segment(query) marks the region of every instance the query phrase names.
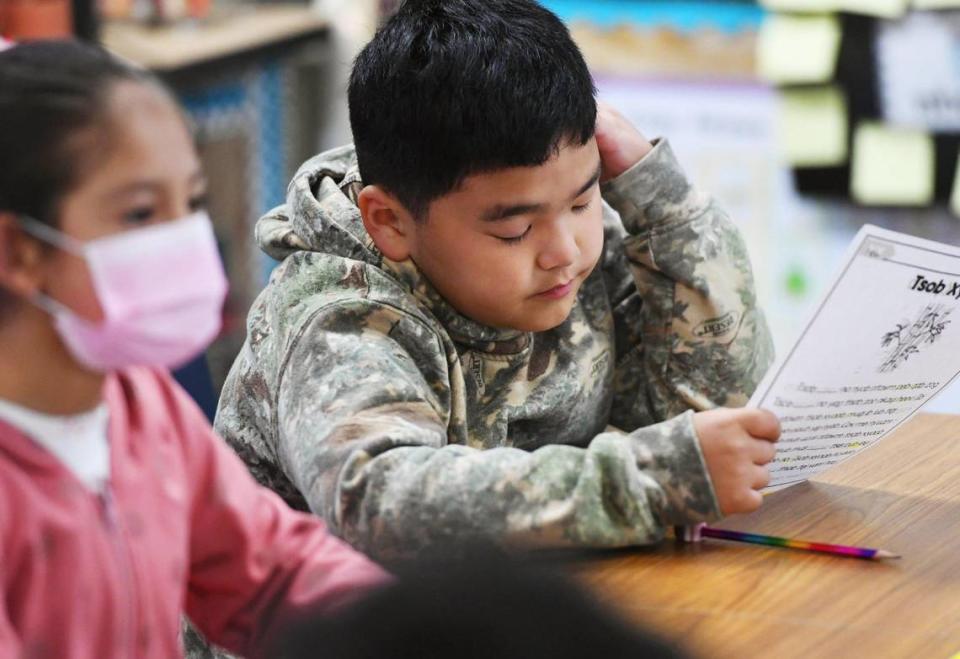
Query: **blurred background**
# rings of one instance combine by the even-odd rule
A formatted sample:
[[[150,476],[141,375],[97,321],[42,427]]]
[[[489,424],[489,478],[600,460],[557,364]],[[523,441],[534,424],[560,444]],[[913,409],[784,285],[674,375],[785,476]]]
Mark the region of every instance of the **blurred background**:
[[[667,136],[693,179],[722,202],[746,235],[756,271],[759,295],[769,317],[779,352],[788,349],[836,269],[848,242],[865,222],[953,244],[960,242],[960,0],[661,0],[542,0],[568,22],[595,75],[601,96],[625,112],[648,137]],[[296,2],[221,0],[0,0],[0,34],[14,39],[72,35],[101,42],[116,53],[154,70],[174,88],[195,124],[210,185],[211,208],[232,286],[223,335],[193,372],[183,376],[194,393],[201,389],[192,378],[210,379],[207,410],[244,338],[244,316],[275,265],[254,246],[252,227],[258,216],[284,200],[286,184],[301,162],[321,150],[350,141],[344,89],[353,57],[397,3],[393,0],[319,0]],[[960,386],[952,386],[931,405],[934,411],[960,411]]]

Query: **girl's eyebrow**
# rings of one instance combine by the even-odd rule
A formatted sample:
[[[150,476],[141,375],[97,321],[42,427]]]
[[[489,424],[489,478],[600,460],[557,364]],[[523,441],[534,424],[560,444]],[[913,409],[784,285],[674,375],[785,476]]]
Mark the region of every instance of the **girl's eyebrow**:
[[[130,183],[122,186],[111,191],[108,196],[111,198],[120,198],[142,192],[156,193],[162,188],[162,184],[156,181],[150,181],[147,180]]]
[[[158,193],[162,191],[165,185],[162,181],[145,179],[145,180],[131,182],[113,190],[107,195],[111,198],[120,198],[134,194],[143,192],[150,193]],[[206,186],[207,180],[205,176],[201,170],[196,170],[190,177],[189,181],[191,186],[201,185]]]

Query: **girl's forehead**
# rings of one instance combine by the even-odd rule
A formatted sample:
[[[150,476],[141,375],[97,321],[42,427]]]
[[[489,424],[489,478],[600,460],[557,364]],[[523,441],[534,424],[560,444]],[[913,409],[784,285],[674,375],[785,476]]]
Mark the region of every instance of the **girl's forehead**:
[[[147,180],[177,184],[196,176],[200,167],[193,141],[182,115],[166,94],[150,85],[142,83],[125,82],[119,84],[112,90],[105,106],[107,117],[96,130],[98,134],[89,148],[99,150],[94,155],[99,162],[91,163],[89,183],[104,187],[127,185],[132,181]]]

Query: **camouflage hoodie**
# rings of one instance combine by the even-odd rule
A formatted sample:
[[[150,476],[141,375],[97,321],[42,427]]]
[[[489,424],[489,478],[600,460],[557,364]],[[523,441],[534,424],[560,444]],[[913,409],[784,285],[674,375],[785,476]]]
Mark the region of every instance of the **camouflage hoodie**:
[[[215,425],[262,483],[279,492],[293,507],[312,510],[351,544],[379,558],[400,557],[435,543],[479,537],[523,547],[609,547],[651,543],[661,538],[667,525],[717,519],[720,512],[692,423],[692,410],[743,405],[772,359],[772,345],[762,313],[757,309],[749,260],[739,231],[712,201],[692,190],[666,142],[661,140],[646,158],[604,188],[605,247],[601,261],[582,286],[570,317],[556,329],[534,334],[485,327],[461,315],[437,294],[412,262],[391,262],[378,251],[364,229],[355,200],[361,186],[353,148],[344,146],[305,162],[289,187],[287,203],[266,215],[257,225],[257,241],[270,256],[282,261],[249,314],[247,342],[228,376]]]

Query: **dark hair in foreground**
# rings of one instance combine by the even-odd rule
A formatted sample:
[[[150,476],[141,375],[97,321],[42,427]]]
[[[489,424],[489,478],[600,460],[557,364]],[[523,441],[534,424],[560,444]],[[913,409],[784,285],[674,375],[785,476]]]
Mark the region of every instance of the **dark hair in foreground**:
[[[274,656],[278,659],[561,659],[679,659],[684,653],[626,624],[565,579],[540,567],[524,566],[501,557],[488,555],[460,563],[425,561],[401,571],[398,581],[331,617],[303,620],[284,638]]]
[[[407,0],[356,58],[349,85],[350,117],[362,180],[388,189],[416,216],[423,217],[432,201],[454,190],[470,175],[511,167],[541,165],[567,143],[583,145],[594,135],[596,118],[595,89],[583,57],[559,18],[532,0]]]

